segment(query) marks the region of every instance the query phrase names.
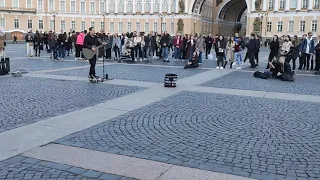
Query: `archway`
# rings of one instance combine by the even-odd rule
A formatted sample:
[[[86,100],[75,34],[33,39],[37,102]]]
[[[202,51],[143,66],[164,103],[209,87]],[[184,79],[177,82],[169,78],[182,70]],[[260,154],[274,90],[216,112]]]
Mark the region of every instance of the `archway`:
[[[250,6],[248,6],[250,2],[250,0],[213,0],[213,33],[221,34],[226,35],[232,35],[236,32],[240,32],[239,33],[240,36],[244,36],[246,35],[247,23],[247,12],[250,12]],[[192,8],[190,8],[189,13],[191,14],[198,15],[201,13],[203,5],[206,0],[191,0]],[[238,28],[241,26],[241,29]]]

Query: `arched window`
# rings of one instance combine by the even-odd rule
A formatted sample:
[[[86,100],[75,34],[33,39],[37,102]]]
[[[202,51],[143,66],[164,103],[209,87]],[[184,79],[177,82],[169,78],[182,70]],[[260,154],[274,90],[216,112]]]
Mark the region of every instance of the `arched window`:
[[[171,12],[175,13],[176,9],[176,0],[172,0],[171,3],[172,1],[171,8]]]
[[[114,0],[111,0],[109,6],[109,11],[110,13],[114,13],[115,11],[115,4]]]
[[[128,0],[127,11],[128,13],[132,13],[133,11],[133,5],[132,0]]]
[[[136,12],[139,12],[140,13],[142,8],[141,1],[142,0],[137,0],[136,5]]]
[[[157,13],[159,12],[159,2],[160,1],[156,0],[154,2],[154,12]]]
[[[124,4],[123,0],[119,0],[118,8],[118,12],[121,13],[125,12],[124,11]]]
[[[162,12],[168,12],[168,1],[167,0],[163,0],[162,8]]]
[[[145,12],[150,12],[150,0],[146,0],[145,5]]]

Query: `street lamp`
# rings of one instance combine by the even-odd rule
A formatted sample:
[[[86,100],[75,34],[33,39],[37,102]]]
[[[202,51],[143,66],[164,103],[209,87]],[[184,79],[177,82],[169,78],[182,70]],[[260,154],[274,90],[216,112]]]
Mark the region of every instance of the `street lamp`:
[[[163,28],[163,19],[165,18],[166,14],[161,14],[161,13],[157,15],[160,17],[161,21],[161,35],[163,31],[162,32]]]
[[[172,28],[173,32],[171,33],[175,34],[174,28],[175,26],[175,21],[174,23],[175,17],[175,13],[172,14],[172,18],[173,28],[172,26],[173,30]]]
[[[54,28],[53,26],[54,32],[56,32],[55,26],[55,22],[56,16],[59,14],[55,12],[51,12],[50,15],[52,15],[54,20],[54,25],[53,23]]]
[[[260,27],[261,28],[260,31],[261,34],[260,34],[262,38],[262,32],[263,18],[266,17],[265,28],[265,37],[264,37],[266,40],[267,25],[268,11],[260,11],[262,12],[258,12],[258,16],[260,16],[260,24],[261,22]]]

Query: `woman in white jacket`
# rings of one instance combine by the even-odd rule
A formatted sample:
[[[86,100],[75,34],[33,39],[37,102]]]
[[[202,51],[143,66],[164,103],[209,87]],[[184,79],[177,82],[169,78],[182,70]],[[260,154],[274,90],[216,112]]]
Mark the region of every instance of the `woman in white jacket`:
[[[121,40],[117,33],[116,33],[113,38],[113,42],[112,46],[115,53],[115,59],[118,60],[120,59],[120,52],[121,44]]]

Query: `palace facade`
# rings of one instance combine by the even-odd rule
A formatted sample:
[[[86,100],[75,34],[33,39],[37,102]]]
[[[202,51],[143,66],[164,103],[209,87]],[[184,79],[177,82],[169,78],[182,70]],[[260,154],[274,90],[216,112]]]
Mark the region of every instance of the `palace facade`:
[[[190,33],[233,35],[235,31],[239,31],[241,36],[247,36],[253,32],[259,34],[265,38],[270,38],[275,34],[280,35],[287,34],[301,36],[310,31],[319,34],[318,22],[320,21],[319,0],[212,0],[0,0],[0,25],[10,36],[17,35],[20,40],[23,34],[32,29],[33,31],[38,30],[46,31],[51,30],[59,32],[62,30],[70,32],[70,30],[81,31],[92,26],[98,31],[102,30],[113,33],[120,33],[134,31],[147,32],[152,31],[161,32],[166,31],[173,35],[177,32]]]

